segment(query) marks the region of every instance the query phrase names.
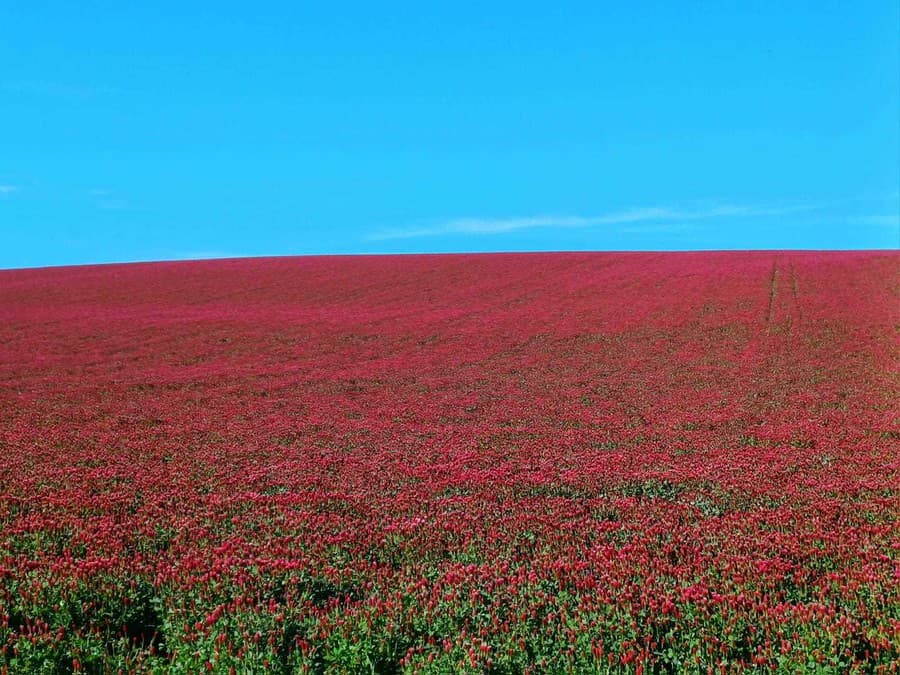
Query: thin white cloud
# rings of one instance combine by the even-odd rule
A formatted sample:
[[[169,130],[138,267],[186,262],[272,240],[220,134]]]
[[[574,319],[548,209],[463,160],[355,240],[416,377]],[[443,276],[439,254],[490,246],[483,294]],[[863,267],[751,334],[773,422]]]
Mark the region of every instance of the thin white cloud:
[[[17,186],[9,185],[0,185],[0,194],[11,194],[18,191],[19,188]]]
[[[170,260],[199,260],[226,259],[240,257],[242,257],[237,255],[223,251],[211,250],[205,251],[193,251],[174,255]]]
[[[868,214],[826,215],[818,217],[814,216],[806,217],[792,222],[799,226],[817,226],[821,225],[836,226],[855,226],[873,229],[900,229],[900,214]]]
[[[119,90],[101,84],[79,83],[45,80],[22,80],[18,81],[2,80],[0,84],[0,90],[10,92],[15,94],[82,99],[100,95],[117,93]]]
[[[130,205],[127,201],[119,199],[103,199],[97,202],[97,207],[102,210],[113,211],[130,210]]]
[[[860,216],[852,219],[851,222],[855,224],[896,228],[900,227],[900,214],[894,214],[892,215],[876,215]]]
[[[648,207],[634,208],[593,216],[563,215],[542,215],[522,217],[490,218],[469,217],[449,220],[435,225],[422,227],[384,229],[369,235],[367,240],[391,240],[457,234],[490,235],[543,227],[576,228],[629,224],[656,223],[663,221],[690,221],[726,217],[752,217],[777,216],[813,210],[818,206],[804,205],[765,208],[734,205],[717,205],[692,209],[665,207]]]
[[[93,188],[88,191],[88,194],[98,209],[105,211],[132,211],[136,209],[131,202],[117,194],[114,190],[106,188]]]

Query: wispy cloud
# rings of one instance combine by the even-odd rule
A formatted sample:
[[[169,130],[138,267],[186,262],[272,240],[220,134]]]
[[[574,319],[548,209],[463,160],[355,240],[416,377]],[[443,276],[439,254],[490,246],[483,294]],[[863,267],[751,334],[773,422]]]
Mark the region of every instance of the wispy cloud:
[[[0,195],[11,194],[18,191],[20,189],[16,186],[10,185],[0,185]]]
[[[97,202],[97,207],[102,210],[115,211],[130,210],[130,205],[127,201],[119,199],[103,199]]]
[[[519,217],[491,218],[470,217],[454,219],[428,226],[384,229],[370,234],[367,240],[387,240],[437,236],[451,234],[490,235],[543,227],[574,228],[619,225],[659,224],[668,221],[690,222],[700,220],[727,217],[754,217],[777,216],[815,210],[819,206],[809,205],[780,206],[767,208],[736,205],[715,205],[697,208],[678,208],[663,206],[632,208],[593,216],[567,215],[543,215]]]
[[[101,95],[116,93],[119,90],[100,84],[78,83],[47,80],[27,80],[13,81],[5,80],[0,82],[0,90],[15,94],[46,97],[83,99]]]
[[[896,228],[900,227],[900,214],[886,215],[875,215],[859,216],[854,218],[849,221],[855,224]]]
[[[116,194],[114,190],[106,188],[91,188],[88,192],[89,197],[94,201],[96,208],[106,211],[117,211],[134,210],[132,203]]]
[[[176,254],[169,259],[175,260],[202,260],[237,258],[241,256],[223,251],[212,250],[192,251]]]

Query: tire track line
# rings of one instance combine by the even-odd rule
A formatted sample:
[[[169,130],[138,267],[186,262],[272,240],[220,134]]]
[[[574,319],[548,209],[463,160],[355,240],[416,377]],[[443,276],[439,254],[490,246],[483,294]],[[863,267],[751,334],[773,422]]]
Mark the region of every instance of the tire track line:
[[[770,330],[774,312],[774,306],[778,291],[778,279],[779,271],[776,257],[773,263],[772,270],[769,281],[769,293],[767,310],[765,324],[766,322],[767,331]]]

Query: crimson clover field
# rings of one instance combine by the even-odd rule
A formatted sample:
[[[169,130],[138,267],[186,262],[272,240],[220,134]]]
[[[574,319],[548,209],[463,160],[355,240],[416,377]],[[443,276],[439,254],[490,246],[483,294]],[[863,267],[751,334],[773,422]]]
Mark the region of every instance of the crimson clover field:
[[[4,673],[127,672],[439,673],[896,672],[900,669],[900,354],[900,254],[893,252],[655,253],[286,258],[0,271],[0,671]]]

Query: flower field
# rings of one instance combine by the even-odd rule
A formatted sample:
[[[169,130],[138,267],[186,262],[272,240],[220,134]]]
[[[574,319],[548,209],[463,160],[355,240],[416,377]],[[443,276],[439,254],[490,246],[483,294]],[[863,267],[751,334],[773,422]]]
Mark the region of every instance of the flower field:
[[[439,673],[900,672],[900,254],[893,252],[755,252],[751,253],[605,253],[289,258],[0,271],[0,673],[132,672]]]

